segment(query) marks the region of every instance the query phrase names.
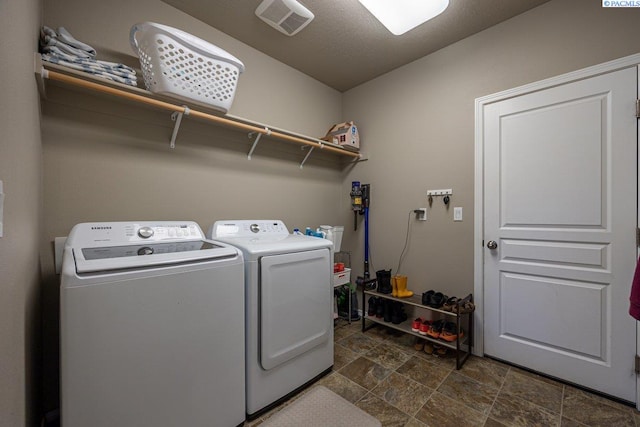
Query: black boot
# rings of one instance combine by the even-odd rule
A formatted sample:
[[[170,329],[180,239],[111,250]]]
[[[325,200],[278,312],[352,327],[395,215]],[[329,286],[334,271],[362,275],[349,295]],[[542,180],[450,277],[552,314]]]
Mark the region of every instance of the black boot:
[[[376,317],[378,318],[382,318],[384,317],[385,307],[386,300],[381,298],[376,298],[377,300],[376,313]]]
[[[391,311],[391,322],[394,324],[399,324],[407,320],[408,317],[404,310],[404,304],[400,302],[392,301],[391,303],[393,307]]]
[[[368,303],[368,309],[367,313],[369,317],[374,317],[376,314],[378,303],[378,298],[373,296],[369,298]]]
[[[378,292],[385,294],[392,294],[391,275],[391,270],[380,270],[376,272],[376,276],[378,285]]]
[[[384,316],[383,318],[384,322],[391,322],[392,316],[393,305],[391,304],[394,302],[389,300],[385,299],[383,300],[384,310]]]

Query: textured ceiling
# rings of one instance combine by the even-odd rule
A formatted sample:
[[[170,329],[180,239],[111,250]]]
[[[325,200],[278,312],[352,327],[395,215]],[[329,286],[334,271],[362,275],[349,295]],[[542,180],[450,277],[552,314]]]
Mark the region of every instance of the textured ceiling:
[[[259,19],[254,12],[262,0],[163,0],[163,1],[262,52],[342,92],[431,53],[462,39],[542,4],[550,0],[450,0],[450,4],[443,14],[400,36],[394,36],[384,27],[356,0],[298,0],[314,13],[315,18],[308,26],[292,37],[282,34]]]

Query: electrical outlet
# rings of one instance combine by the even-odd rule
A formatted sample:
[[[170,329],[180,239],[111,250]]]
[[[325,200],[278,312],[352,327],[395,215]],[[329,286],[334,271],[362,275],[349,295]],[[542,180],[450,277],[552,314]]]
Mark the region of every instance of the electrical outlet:
[[[418,208],[420,209],[416,209],[416,219],[420,221],[426,221],[427,219],[427,208]]]

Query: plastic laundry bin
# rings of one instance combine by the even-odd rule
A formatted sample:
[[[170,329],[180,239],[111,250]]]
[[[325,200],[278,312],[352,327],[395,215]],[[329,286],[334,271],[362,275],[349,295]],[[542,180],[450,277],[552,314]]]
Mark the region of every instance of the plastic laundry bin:
[[[226,112],[230,109],[235,95],[239,76],[244,70],[244,63],[219,47],[178,29],[151,22],[144,22],[132,26],[130,33],[130,44],[139,57],[146,88],[152,92],[187,101],[195,102]]]

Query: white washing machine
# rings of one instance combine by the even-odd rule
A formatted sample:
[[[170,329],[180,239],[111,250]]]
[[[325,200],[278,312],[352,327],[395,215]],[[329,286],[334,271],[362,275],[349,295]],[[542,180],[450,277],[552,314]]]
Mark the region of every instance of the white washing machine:
[[[229,243],[242,250],[245,261],[246,305],[246,406],[248,418],[252,419],[331,370],[333,363],[333,325],[332,244],[329,240],[301,235],[291,235],[282,221],[274,220],[232,220],[215,222],[208,233],[211,238]]]
[[[60,338],[61,360],[61,418],[63,427],[230,426],[240,425],[245,421],[244,366],[244,264],[241,252],[227,244],[207,240],[195,222],[106,222],[77,224],[71,231],[65,244],[60,294],[61,298]]]

